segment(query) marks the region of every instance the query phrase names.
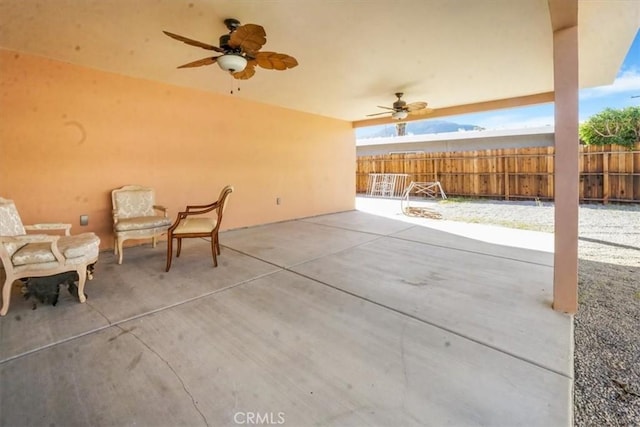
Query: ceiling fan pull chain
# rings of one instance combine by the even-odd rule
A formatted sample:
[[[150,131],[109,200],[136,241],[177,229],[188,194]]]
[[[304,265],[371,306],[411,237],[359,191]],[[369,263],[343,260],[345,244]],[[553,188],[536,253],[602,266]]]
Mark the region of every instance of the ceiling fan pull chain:
[[[235,79],[234,79],[232,74],[230,73],[229,73],[231,81],[230,86],[231,87],[230,92],[231,95],[234,95],[234,85]],[[236,92],[240,92],[240,84],[238,81],[238,84]]]

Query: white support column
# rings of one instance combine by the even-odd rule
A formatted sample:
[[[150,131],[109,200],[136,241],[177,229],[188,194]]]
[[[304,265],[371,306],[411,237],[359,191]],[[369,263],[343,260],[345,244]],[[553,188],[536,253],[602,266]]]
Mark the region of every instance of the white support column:
[[[577,25],[555,31],[553,35],[554,55],[555,120],[555,236],[554,275],[553,308],[558,311],[574,314],[577,310],[578,282],[578,227],[579,181],[578,90],[578,30]]]

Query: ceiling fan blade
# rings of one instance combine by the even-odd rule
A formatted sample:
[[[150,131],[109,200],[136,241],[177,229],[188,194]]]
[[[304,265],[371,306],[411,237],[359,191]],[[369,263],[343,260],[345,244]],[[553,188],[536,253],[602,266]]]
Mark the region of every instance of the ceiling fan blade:
[[[216,46],[211,45],[207,44],[175,34],[167,31],[163,31],[163,33],[172,38],[190,45],[203,48],[204,49],[211,50],[222,53],[224,52],[224,50]]]
[[[404,109],[409,112],[424,109],[429,105],[425,102],[414,102],[409,104],[405,105]]]
[[[247,65],[244,70],[240,72],[232,73],[232,76],[236,79],[242,80],[246,80],[250,78],[255,74],[255,70],[256,62],[255,60],[251,60],[249,61],[248,61]]]
[[[246,24],[239,27],[230,34],[229,45],[234,48],[239,48],[248,53],[253,53],[259,50],[266,42],[266,34],[263,27],[255,24]]]
[[[389,114],[389,112],[380,112],[382,113],[377,113],[365,115],[368,117],[381,115],[385,114]]]
[[[393,111],[395,111],[395,108],[383,106],[376,106],[379,108],[387,109]]]
[[[418,110],[409,111],[407,112],[411,115],[424,115],[432,113],[434,110],[431,108],[425,108]]]
[[[274,52],[258,52],[254,55],[257,63],[260,67],[267,69],[284,70],[296,67],[298,64],[297,60],[293,57],[288,55]]]
[[[196,61],[181,65],[182,66],[176,67],[179,68],[189,68],[203,66],[212,64],[216,62],[218,57],[207,57],[209,58],[204,58]]]

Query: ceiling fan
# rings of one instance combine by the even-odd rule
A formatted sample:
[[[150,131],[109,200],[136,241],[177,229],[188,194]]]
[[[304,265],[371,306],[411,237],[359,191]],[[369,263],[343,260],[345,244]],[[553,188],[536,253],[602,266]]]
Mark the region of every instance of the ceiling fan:
[[[237,19],[225,19],[224,22],[230,33],[220,37],[219,46],[215,46],[184,37],[167,31],[163,31],[167,36],[190,45],[217,52],[222,55],[202,59],[182,65],[176,68],[186,68],[197,67],[217,63],[223,71],[228,71],[236,79],[246,80],[254,76],[256,65],[266,69],[285,70],[297,66],[298,62],[294,57],[276,52],[259,51],[266,42],[266,33],[262,26],[254,24],[241,25]]]
[[[402,91],[394,94],[398,99],[393,103],[393,107],[377,106],[390,111],[388,111],[366,115],[368,117],[391,113],[391,117],[397,120],[405,119],[409,115],[419,115],[431,113],[433,109],[427,107],[427,102],[415,102],[407,104],[402,98],[403,94]]]

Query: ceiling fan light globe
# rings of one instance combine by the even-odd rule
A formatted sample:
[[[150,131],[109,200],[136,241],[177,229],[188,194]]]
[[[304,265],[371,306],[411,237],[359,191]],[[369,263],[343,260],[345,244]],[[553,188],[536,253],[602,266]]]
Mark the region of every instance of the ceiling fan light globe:
[[[406,118],[408,116],[408,112],[403,110],[401,111],[396,111],[392,113],[392,118],[397,120],[401,120]]]
[[[247,60],[242,56],[235,54],[226,54],[217,58],[217,63],[221,69],[225,71],[234,73],[243,71],[247,64]]]

